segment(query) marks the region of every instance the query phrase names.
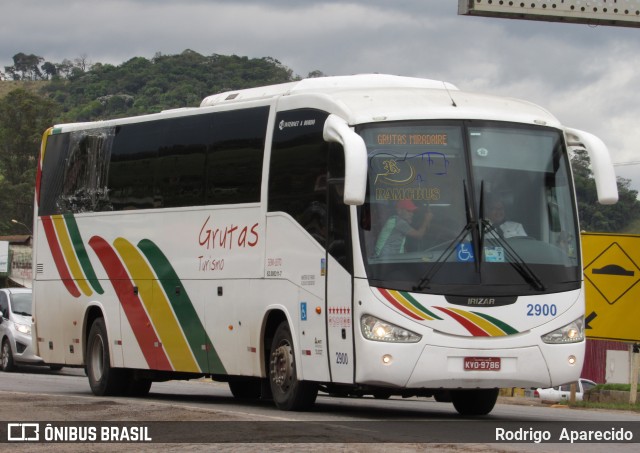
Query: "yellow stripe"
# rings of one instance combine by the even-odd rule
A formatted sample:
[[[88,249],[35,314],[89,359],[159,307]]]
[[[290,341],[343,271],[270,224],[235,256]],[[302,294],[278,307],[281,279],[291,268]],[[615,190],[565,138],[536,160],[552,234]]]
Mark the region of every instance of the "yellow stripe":
[[[61,215],[54,215],[52,219],[58,238],[59,243],[72,276],[85,296],[90,296],[94,293],[89,286],[76,256],[64,219]]]
[[[485,319],[473,313],[458,309],[451,308],[449,309],[453,311],[464,317],[478,326],[487,332],[491,336],[504,336],[505,334],[502,330],[491,323]]]
[[[138,288],[140,297],[149,315],[175,371],[199,372],[202,370],[197,365],[180,327],[171,308],[170,304],[162,288],[152,270],[139,251],[130,242],[123,238],[119,238],[114,241],[114,246],[124,261],[135,284]]]
[[[397,296],[398,298],[403,300],[417,311],[421,317],[422,317],[426,320],[435,320],[435,318],[434,318],[423,311],[418,307],[414,305],[405,297],[399,292],[395,291],[393,292],[397,292]]]
[[[394,290],[387,290],[394,298],[398,302],[407,309],[422,319],[429,318],[429,317],[419,310],[414,306],[407,301],[398,291]]]
[[[43,133],[41,145],[40,159],[40,163],[41,169],[43,163],[46,150],[46,146],[47,142],[49,136],[52,135],[53,129],[53,127],[50,127]]]

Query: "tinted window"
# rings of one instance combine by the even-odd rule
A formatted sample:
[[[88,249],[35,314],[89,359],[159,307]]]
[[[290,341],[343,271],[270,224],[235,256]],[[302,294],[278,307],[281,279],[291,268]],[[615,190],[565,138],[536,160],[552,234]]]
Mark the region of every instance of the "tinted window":
[[[44,157],[43,166],[47,171],[42,171],[40,185],[39,215],[51,215],[59,212],[56,203],[62,189],[64,178],[64,171],[66,158],[69,146],[70,134],[66,133],[48,136],[46,150]]]
[[[309,109],[280,112],[276,119],[270,168],[268,211],[283,211],[288,213],[299,222],[313,235],[319,234],[316,225],[320,216],[326,217],[327,157],[328,144],[323,140],[322,132],[327,113]]]
[[[189,206],[212,204],[258,202],[260,197],[263,154],[269,110],[268,106],[251,109],[194,115],[121,125],[114,128],[87,130],[49,137],[42,176],[40,215],[97,211]]]
[[[215,114],[213,128],[213,134],[214,140],[209,150],[206,163],[206,198],[207,204],[216,204],[256,202],[260,201],[260,192],[262,177],[263,154],[268,116],[268,107],[242,111],[232,111]]]

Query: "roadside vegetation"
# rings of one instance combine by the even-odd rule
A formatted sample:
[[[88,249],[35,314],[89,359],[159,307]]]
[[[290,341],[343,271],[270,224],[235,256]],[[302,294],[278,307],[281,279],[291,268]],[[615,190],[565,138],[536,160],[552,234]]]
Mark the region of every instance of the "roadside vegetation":
[[[565,405],[577,408],[597,409],[618,410],[625,410],[629,411],[640,412],[640,385],[638,385],[638,397],[636,400],[636,404],[632,405],[628,403],[618,402],[595,402],[583,400],[584,401],[577,401],[574,403],[570,403],[567,401],[562,401],[555,404]],[[597,386],[590,390],[591,393],[599,390],[608,390],[624,392],[630,392],[630,384],[598,384]]]

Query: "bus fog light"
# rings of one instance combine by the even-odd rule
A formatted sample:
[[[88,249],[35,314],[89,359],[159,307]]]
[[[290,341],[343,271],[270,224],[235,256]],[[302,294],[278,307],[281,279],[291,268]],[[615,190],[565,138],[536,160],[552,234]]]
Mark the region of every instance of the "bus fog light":
[[[585,337],[584,330],[584,318],[580,317],[572,322],[560,328],[546,334],[541,337],[543,342],[549,344],[564,344],[575,343],[583,341]]]
[[[392,356],[388,354],[384,354],[386,355],[383,355],[382,360],[383,364],[387,365],[391,363],[392,361]]]
[[[361,317],[361,329],[364,337],[370,340],[376,341],[396,343],[415,343],[420,341],[422,337],[420,335],[370,315],[365,315]]]
[[[577,360],[575,356],[572,355],[568,357],[568,363],[571,365],[575,365],[575,364]]]

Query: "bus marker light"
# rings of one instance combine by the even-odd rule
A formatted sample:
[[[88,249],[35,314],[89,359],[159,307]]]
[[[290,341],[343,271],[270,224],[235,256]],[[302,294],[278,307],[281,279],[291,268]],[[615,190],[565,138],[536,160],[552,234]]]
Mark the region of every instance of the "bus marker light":
[[[385,354],[382,358],[382,363],[386,365],[391,364],[392,360],[392,356],[388,354]]]
[[[575,365],[576,361],[577,361],[575,356],[571,355],[570,357],[569,355],[568,361],[570,365]]]
[[[322,308],[319,306],[317,306],[315,310],[317,314],[321,314],[322,312]]]

